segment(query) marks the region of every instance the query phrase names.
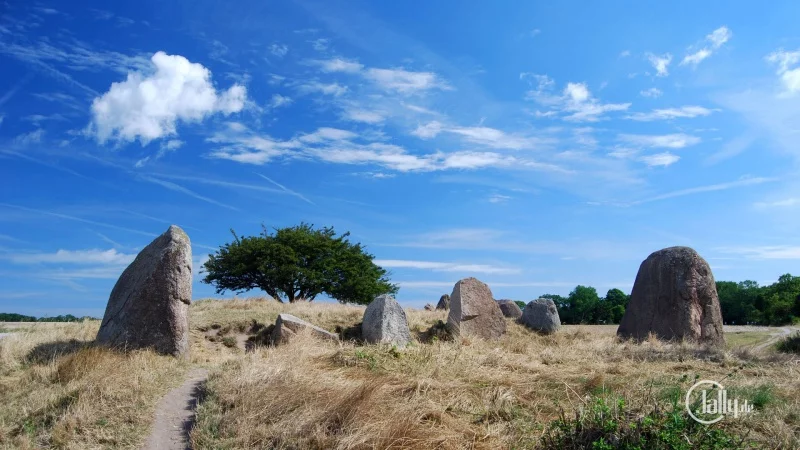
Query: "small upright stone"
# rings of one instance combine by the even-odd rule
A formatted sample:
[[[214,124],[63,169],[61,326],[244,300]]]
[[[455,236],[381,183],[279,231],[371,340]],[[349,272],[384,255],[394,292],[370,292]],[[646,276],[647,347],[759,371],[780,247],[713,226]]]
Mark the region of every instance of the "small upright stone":
[[[380,295],[368,305],[363,316],[362,327],[362,336],[365,341],[369,343],[388,343],[403,347],[411,341],[411,337],[405,312],[398,302],[391,295]]]
[[[475,278],[471,277],[460,280],[456,283],[450,297],[450,309],[447,324],[447,328],[453,336],[472,337],[477,337],[485,339],[495,339],[501,337],[506,331],[506,322],[498,304],[494,301],[491,291],[487,285]]]
[[[551,299],[539,298],[528,303],[524,309],[521,317],[520,322],[529,328],[543,334],[551,334],[556,332],[560,328],[561,324],[557,308]]]
[[[504,316],[508,318],[519,319],[522,315],[522,311],[515,301],[506,299],[502,299],[500,300],[496,300]]]
[[[131,264],[125,269],[112,290],[96,340],[100,344],[127,350],[143,348],[151,348],[160,353],[183,357],[188,356],[189,346],[188,307],[191,303],[192,287],[192,259],[190,239],[179,226],[172,225],[165,233],[158,237],[142,250]]]
[[[670,247],[652,253],[640,266],[631,294],[631,298],[624,314],[617,332],[620,337],[644,340],[651,332],[663,340],[686,340],[713,345],[724,344],[722,317],[715,281],[709,265],[696,251],[688,247]]]
[[[319,327],[309,323],[295,316],[285,313],[278,315],[274,328],[272,332],[271,339],[273,344],[284,344],[289,342],[297,334],[306,329],[310,329],[312,335],[321,339],[334,340],[339,340],[338,336]]]
[[[436,309],[437,310],[447,310],[449,309],[450,301],[450,296],[447,294],[445,294],[440,297],[440,299],[437,304]]]

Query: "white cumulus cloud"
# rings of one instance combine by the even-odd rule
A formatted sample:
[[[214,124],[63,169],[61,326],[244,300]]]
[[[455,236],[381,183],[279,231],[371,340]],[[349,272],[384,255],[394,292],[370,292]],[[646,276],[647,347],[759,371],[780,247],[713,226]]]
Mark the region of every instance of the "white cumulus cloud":
[[[652,53],[647,53],[646,56],[648,60],[656,71],[656,75],[660,77],[668,76],[669,72],[668,67],[671,62],[673,57],[669,52],[663,55],[656,55]]]
[[[800,91],[800,67],[791,68],[800,62],[800,49],[792,52],[788,52],[781,48],[773,52],[767,56],[767,61],[778,65],[777,73],[780,77],[782,83],[786,94],[793,94]]]
[[[230,114],[243,110],[246,100],[246,87],[236,84],[225,91],[218,92],[211,82],[211,72],[200,64],[191,62],[182,56],[158,52],[151,57],[152,69],[151,73],[129,72],[126,80],[112,84],[108,92],[94,99],[92,106],[92,120],[88,130],[101,143],[111,140],[132,142],[138,138],[143,145],[152,140],[177,134],[176,125],[178,121],[197,122],[214,113]]]

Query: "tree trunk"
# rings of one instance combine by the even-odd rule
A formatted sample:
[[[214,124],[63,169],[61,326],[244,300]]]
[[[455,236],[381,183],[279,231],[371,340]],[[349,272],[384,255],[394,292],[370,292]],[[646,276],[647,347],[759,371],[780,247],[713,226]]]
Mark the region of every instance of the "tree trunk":
[[[281,303],[285,302],[281,299],[276,290],[262,287],[262,291],[263,290],[271,297]]]

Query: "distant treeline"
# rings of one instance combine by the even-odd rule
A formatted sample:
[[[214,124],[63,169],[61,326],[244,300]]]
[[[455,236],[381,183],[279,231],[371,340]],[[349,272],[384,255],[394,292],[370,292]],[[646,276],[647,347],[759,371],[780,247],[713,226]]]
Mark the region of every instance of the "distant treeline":
[[[724,324],[783,325],[800,322],[800,277],[785,274],[781,276],[777,282],[767,286],[760,286],[754,281],[733,282],[727,281],[716,282]],[[618,289],[610,289],[604,297],[600,297],[594,287],[578,286],[567,296],[547,294],[540,297],[552,299],[558,308],[561,322],[567,324],[615,324],[620,322],[631,296]]]
[[[88,319],[97,320],[97,319],[89,316],[77,317],[70,314],[50,317],[45,317],[37,318],[33,316],[30,316],[13,313],[0,313],[0,322],[79,322]]]

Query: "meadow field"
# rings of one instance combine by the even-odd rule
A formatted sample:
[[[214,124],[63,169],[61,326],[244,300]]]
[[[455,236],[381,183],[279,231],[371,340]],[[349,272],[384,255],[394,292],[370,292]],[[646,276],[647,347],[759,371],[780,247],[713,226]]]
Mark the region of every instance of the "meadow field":
[[[239,449],[262,448],[305,449],[437,448],[442,449],[546,448],[576,446],[592,437],[595,416],[601,415],[603,427],[638,423],[646,427],[654,411],[667,411],[698,378],[721,381],[730,392],[755,404],[755,414],[725,420],[708,428],[740,438],[742,447],[800,449],[800,356],[776,352],[771,343],[786,331],[780,328],[726,327],[727,348],[711,349],[686,343],[666,343],[653,339],[640,343],[617,340],[615,326],[591,325],[564,326],[555,335],[541,336],[509,320],[507,335],[496,341],[449,339],[436,324],[446,320],[446,311],[406,310],[414,342],[404,349],[358,342],[363,307],[324,303],[281,304],[267,299],[199,300],[190,306],[191,357],[184,361],[146,351],[122,353],[91,345],[100,322],[0,324],[6,335],[0,342],[0,448],[140,448],[147,437],[159,399],[181,383],[192,368],[206,368],[210,374],[201,392],[190,440],[195,449]],[[278,348],[262,345],[266,333],[280,312],[287,312],[347,338],[341,342],[323,342],[305,334]],[[687,441],[705,436],[704,425],[688,424]]]

